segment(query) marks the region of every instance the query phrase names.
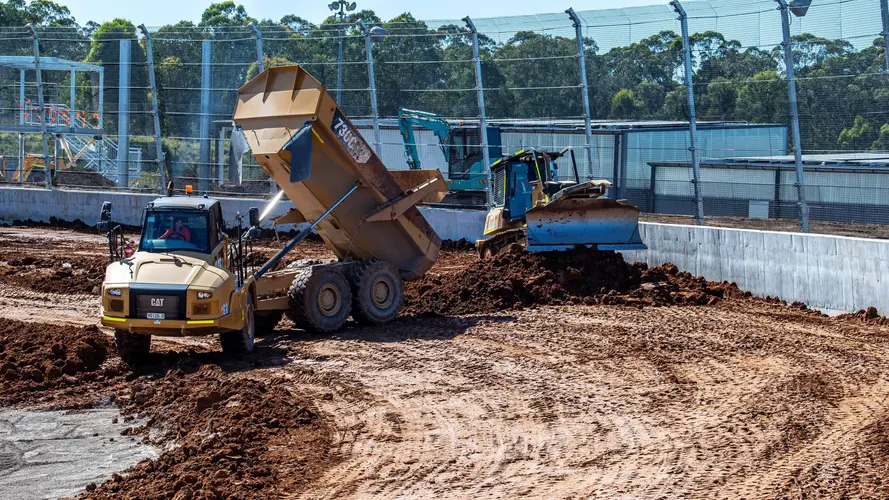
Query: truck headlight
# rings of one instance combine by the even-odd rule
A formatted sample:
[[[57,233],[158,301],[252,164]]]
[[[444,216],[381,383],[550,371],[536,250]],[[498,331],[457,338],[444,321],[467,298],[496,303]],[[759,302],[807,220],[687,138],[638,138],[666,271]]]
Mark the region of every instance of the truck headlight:
[[[107,293],[112,296],[119,297],[123,294],[122,293],[121,289],[113,288],[107,290]]]
[[[200,291],[198,292],[197,293],[197,298],[200,299],[207,299],[212,298],[212,292]]]

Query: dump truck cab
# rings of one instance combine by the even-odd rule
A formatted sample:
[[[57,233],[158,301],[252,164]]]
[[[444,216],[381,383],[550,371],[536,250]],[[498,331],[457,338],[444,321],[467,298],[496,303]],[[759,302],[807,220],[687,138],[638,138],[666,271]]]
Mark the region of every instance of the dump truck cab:
[[[124,356],[134,360],[147,354],[151,336],[190,336],[220,334],[224,350],[243,354],[252,350],[254,332],[252,284],[239,269],[241,260],[232,253],[232,240],[227,236],[220,203],[208,197],[160,197],[148,204],[144,212],[139,242],[134,254],[127,256],[112,244],[112,255],[120,256],[107,267],[102,289],[102,324],[115,329],[119,349]]]

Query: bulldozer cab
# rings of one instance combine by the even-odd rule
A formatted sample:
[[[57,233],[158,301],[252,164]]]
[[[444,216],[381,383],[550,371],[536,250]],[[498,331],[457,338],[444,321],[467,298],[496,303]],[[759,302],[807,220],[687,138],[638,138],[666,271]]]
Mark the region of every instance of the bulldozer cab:
[[[527,211],[540,204],[548,202],[549,198],[565,188],[575,185],[577,181],[559,181],[557,160],[567,156],[568,150],[539,152],[532,149],[519,151],[492,164],[492,181],[494,185],[494,206],[503,207],[503,217],[508,222],[523,220]]]

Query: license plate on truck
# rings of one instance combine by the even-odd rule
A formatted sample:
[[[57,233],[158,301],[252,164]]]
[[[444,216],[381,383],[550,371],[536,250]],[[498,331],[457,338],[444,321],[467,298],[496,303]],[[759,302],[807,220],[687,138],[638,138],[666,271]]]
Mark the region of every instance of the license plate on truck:
[[[179,310],[180,298],[176,296],[168,295],[141,295],[137,295],[136,308],[136,317],[152,320],[177,319],[181,319]]]

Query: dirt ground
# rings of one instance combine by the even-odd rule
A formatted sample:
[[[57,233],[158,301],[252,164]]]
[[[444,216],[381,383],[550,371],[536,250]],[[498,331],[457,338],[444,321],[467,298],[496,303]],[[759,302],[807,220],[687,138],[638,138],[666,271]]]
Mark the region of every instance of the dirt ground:
[[[488,306],[455,310],[436,285],[461,294],[468,276],[480,270],[471,250],[447,250],[425,281],[411,284],[412,312],[384,328],[350,328],[335,335],[306,335],[286,321],[259,341],[256,354],[236,361],[220,355],[215,338],[159,341],[144,372],[132,373],[120,364],[110,341],[98,366],[95,347],[62,382],[17,381],[20,394],[0,402],[25,409],[90,405],[101,398],[121,406],[124,415],[147,418],[137,436],[175,447],[90,489],[85,497],[884,498],[889,496],[889,325],[867,313],[831,318],[797,305],[747,297],[730,284],[710,284],[667,267],[632,267],[625,292],[610,292],[616,276],[603,272],[599,290],[575,288],[574,279],[603,262],[620,265],[607,256],[579,256],[542,277],[537,266],[544,262],[526,259],[530,277],[491,272],[463,301],[483,303],[508,291],[531,301],[488,301]],[[68,336],[88,345],[110,333],[94,329],[99,300],[89,293],[45,293],[44,281],[0,273],[0,317],[25,321],[3,335],[4,363],[12,353],[26,350],[13,336]],[[63,259],[88,262],[88,257],[103,258],[103,238],[68,231],[0,227],[0,260],[9,269],[41,276]],[[294,258],[321,258],[330,255],[315,241],[296,248]],[[68,359],[79,356],[77,347],[45,353],[63,372]],[[53,266],[11,263],[25,255],[52,261]],[[87,264],[77,292],[95,285]],[[12,354],[20,365],[30,357]]]
[[[889,225],[869,224],[850,222],[836,222],[810,221],[810,233],[855,237],[883,239],[889,239]],[[800,232],[799,220],[791,219],[754,219],[742,217],[705,217],[705,224],[709,226],[787,232]],[[647,222],[693,225],[694,220],[693,216],[644,213],[640,215],[640,220]]]

